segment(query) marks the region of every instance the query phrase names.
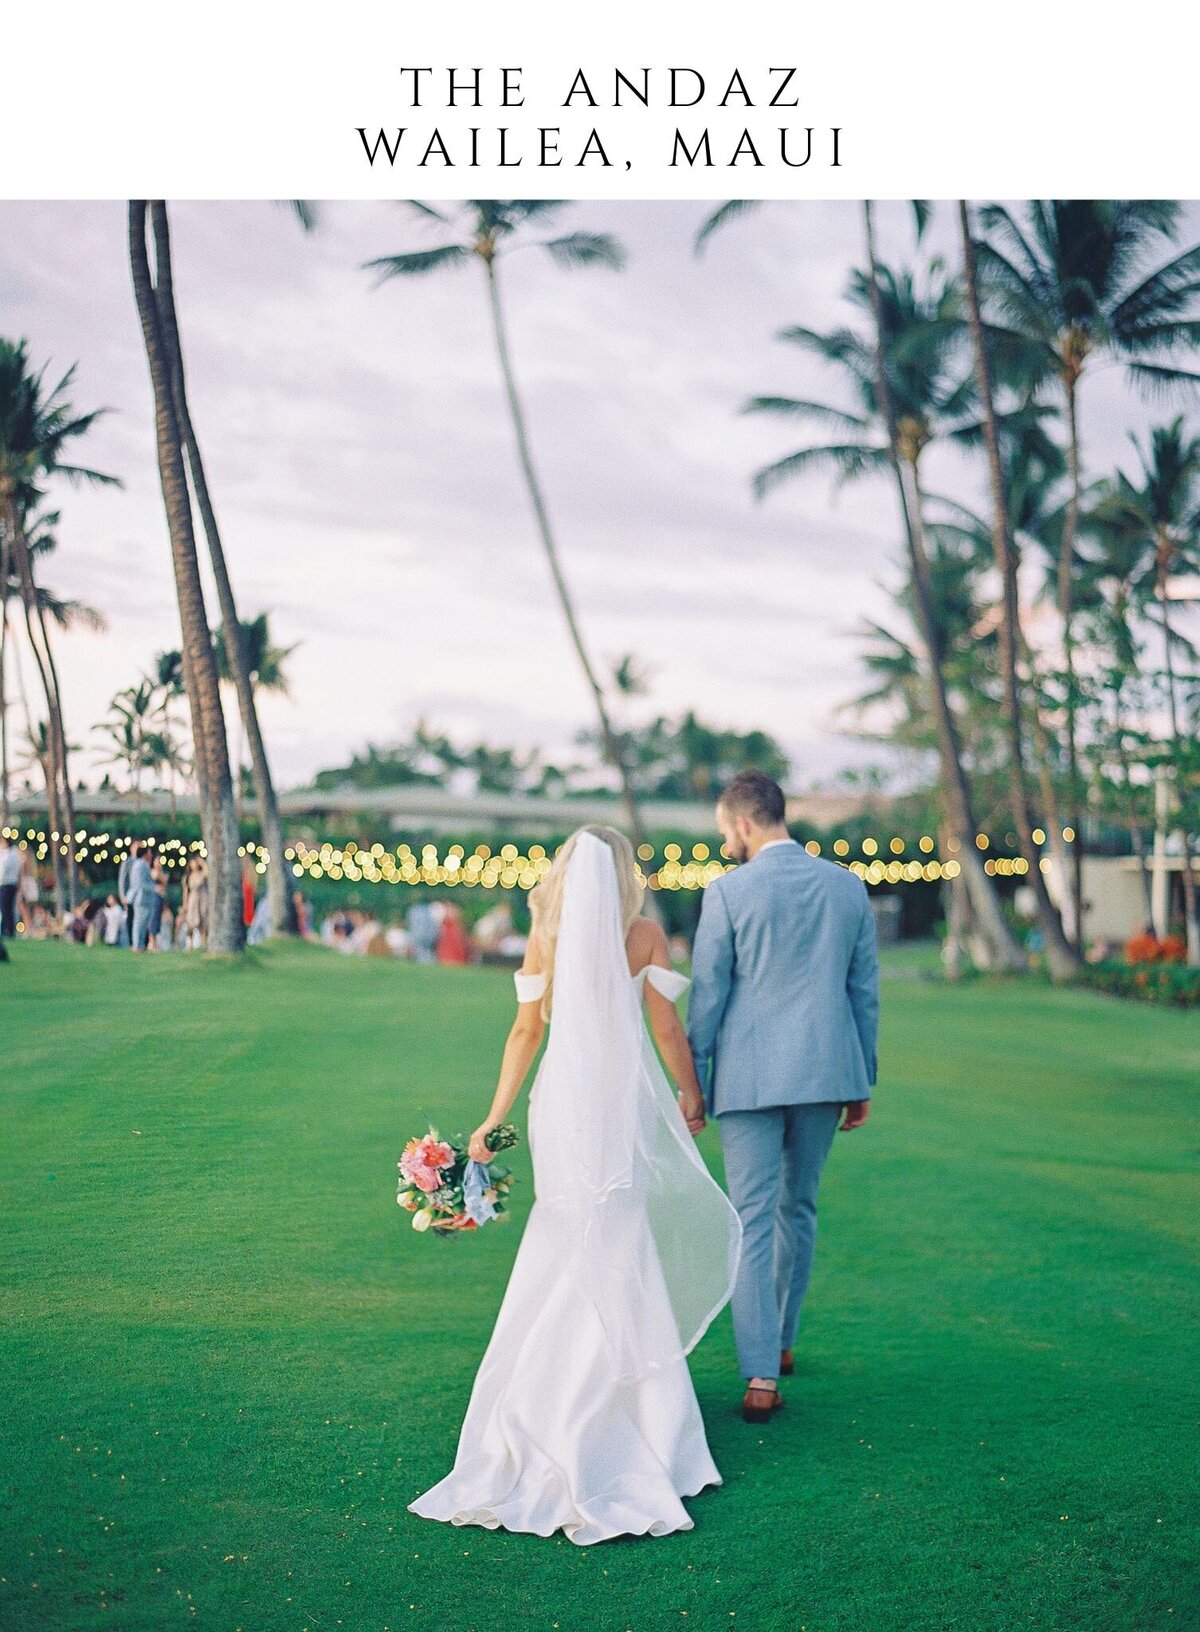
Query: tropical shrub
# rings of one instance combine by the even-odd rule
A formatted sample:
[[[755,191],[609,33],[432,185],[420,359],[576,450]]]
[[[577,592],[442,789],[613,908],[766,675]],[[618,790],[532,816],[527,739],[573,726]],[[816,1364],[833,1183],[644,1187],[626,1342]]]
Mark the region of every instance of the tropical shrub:
[[[1200,969],[1187,967],[1182,961],[1160,961],[1132,964],[1113,961],[1084,966],[1078,977],[1079,983],[1117,996],[1188,1009],[1200,1008]]]

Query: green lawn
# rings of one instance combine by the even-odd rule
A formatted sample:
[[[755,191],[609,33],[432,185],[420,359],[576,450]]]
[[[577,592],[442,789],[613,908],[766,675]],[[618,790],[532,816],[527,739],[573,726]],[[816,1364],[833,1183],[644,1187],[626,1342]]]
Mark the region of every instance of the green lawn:
[[[910,954],[888,965],[880,1089],[868,1129],[839,1138],[823,1187],[822,1239],[788,1409],[766,1429],[743,1425],[727,1315],[692,1358],[722,1487],[692,1501],[693,1532],[595,1546],[443,1526],[408,1515],[405,1503],[448,1469],[469,1390],[515,1252],[528,1183],[512,1224],[460,1241],[414,1236],[393,1199],[401,1141],[434,1118],[445,1132],[470,1128],[485,1106],[513,996],[507,974],[346,960],[313,948],[269,949],[234,967],[183,956],[147,958],[69,947],[21,945],[0,975],[0,1057],[3,1061],[3,1541],[0,1628],[126,1632],[504,1631],[891,1632],[1147,1632],[1198,1628],[1196,1172],[1200,1026],[1195,1017],[1015,982],[941,987]]]

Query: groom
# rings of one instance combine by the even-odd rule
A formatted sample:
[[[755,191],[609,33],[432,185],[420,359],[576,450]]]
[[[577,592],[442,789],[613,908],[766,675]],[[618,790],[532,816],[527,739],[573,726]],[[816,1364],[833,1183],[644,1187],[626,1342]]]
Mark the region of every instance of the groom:
[[[748,1422],[764,1422],[783,1403],[775,1378],[793,1371],[792,1351],[813,1257],[818,1183],[836,1129],[859,1128],[867,1119],[871,1086],[875,1081],[879,997],[874,918],[865,886],[852,872],[810,854],[787,833],[782,789],[765,773],[750,769],[737,776],[720,796],[715,815],[727,855],[741,865],[706,886],[695,942],[688,1036],[709,1109],[717,1120],[730,1196],[742,1220],[744,1245],[731,1305],[740,1370],[748,1382],[742,1413]]]

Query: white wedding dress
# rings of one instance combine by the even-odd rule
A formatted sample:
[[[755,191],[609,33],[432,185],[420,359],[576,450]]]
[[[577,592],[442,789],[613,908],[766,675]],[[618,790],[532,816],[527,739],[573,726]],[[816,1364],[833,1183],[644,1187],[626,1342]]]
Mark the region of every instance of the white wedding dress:
[[[554,971],[553,1015],[547,1047],[531,1093],[527,1120],[536,1195],[492,1335],[475,1379],[452,1472],[410,1504],[411,1512],[438,1520],[547,1535],[561,1528],[574,1543],[586,1546],[621,1534],[660,1535],[693,1527],[682,1499],[722,1480],[712,1459],[685,1357],[730,1296],[742,1241],[738,1214],[702,1163],[659,1062],[641,1013],[646,979],[673,1000],[688,986],[686,978],[657,965],[629,975],[612,850],[601,840],[584,832],[568,862]],[[541,1000],[546,977],[517,975],[519,1001]]]

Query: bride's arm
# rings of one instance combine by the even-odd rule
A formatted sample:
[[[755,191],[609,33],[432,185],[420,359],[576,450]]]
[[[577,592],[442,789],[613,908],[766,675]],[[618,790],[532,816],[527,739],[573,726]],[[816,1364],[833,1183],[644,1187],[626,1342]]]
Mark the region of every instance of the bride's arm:
[[[690,1045],[674,1002],[647,980],[645,988],[645,1000],[650,1028],[666,1069],[677,1088],[680,1108],[690,1131],[697,1135],[705,1125],[705,1106]],[[653,925],[647,930],[648,950],[647,964],[671,969],[667,938],[661,926]]]
[[[471,1136],[467,1150],[473,1160],[482,1163],[492,1161],[493,1154],[485,1143],[487,1135],[505,1120],[518,1095],[541,1044],[545,1029],[540,997],[532,1001],[519,1003],[516,1016],[505,1043],[497,1085],[487,1118]],[[521,974],[538,974],[542,972],[540,949],[535,936],[530,936]]]

